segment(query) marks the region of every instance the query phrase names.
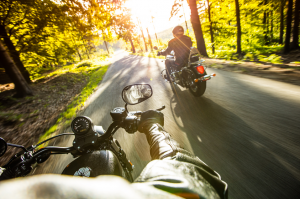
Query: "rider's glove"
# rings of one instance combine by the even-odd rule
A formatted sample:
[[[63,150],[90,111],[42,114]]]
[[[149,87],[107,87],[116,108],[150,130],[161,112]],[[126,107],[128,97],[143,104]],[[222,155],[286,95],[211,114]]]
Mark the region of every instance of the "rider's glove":
[[[0,181],[9,179],[13,178],[13,177],[12,173],[8,170],[7,170],[4,168],[0,167]]]
[[[161,52],[159,52],[158,51],[157,56],[160,56],[161,54]]]
[[[138,128],[138,130],[142,133],[143,133],[147,132],[152,125],[153,124],[157,123],[161,125],[162,126],[164,126],[164,114],[159,111],[153,110],[150,110],[143,112],[141,116],[140,122]]]

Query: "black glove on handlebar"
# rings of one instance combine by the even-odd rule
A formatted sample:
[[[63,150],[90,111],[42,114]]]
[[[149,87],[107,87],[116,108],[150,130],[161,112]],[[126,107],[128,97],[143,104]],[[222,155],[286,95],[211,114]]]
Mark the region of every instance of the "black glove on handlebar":
[[[161,54],[161,52],[159,52],[158,51],[157,56],[160,56]]]
[[[140,122],[138,128],[138,130],[142,133],[143,133],[147,132],[152,125],[153,124],[157,123],[161,125],[162,126],[164,126],[164,116],[162,112],[154,110],[150,110],[143,112],[141,116]]]
[[[14,177],[12,173],[8,170],[4,170],[2,174],[0,176],[0,181],[6,180],[10,179]]]

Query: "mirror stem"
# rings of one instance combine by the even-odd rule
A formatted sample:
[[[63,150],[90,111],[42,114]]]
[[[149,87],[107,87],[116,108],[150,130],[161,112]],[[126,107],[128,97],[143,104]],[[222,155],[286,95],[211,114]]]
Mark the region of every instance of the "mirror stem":
[[[20,145],[13,144],[9,143],[6,144],[9,146],[14,146],[12,147],[22,148],[25,152],[29,152],[28,151],[24,146]]]
[[[127,107],[128,104],[126,102],[125,107],[126,114],[127,113],[129,113]]]

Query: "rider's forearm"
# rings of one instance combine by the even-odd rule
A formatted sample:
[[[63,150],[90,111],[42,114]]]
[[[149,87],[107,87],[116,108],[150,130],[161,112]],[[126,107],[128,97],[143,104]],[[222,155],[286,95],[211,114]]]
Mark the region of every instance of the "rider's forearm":
[[[169,54],[172,50],[169,46],[165,51],[160,52],[161,55],[165,56]]]
[[[173,180],[184,176],[185,179],[191,179],[197,182],[201,179],[201,181],[208,181],[217,191],[221,198],[228,198],[227,188],[227,184],[221,180],[220,175],[212,169],[197,157],[192,154],[188,151],[180,147],[178,143],[174,140],[171,137],[163,128],[162,126],[156,123],[149,124],[145,125],[145,129],[149,131],[145,132],[147,139],[150,146],[150,153],[153,161],[155,159],[165,160],[163,161],[154,161],[149,163],[149,168],[146,167],[140,176],[136,180],[136,182],[140,182],[149,181],[153,184],[158,180],[158,184],[157,188],[167,191],[171,190],[175,190],[179,186],[172,184]],[[185,190],[191,190],[195,191],[197,186],[193,185],[194,186],[188,185]],[[192,172],[184,173],[182,169],[179,169],[179,166],[188,170]],[[152,171],[155,167],[160,169],[154,172],[149,172],[152,168]],[[163,182],[164,182],[164,186],[159,186]],[[169,172],[164,173],[164,170]],[[180,174],[177,176],[176,178],[176,174]],[[194,171],[199,170],[196,172]]]
[[[171,138],[170,134],[165,131],[161,125],[157,124],[150,124],[146,126],[147,132],[146,134],[147,140],[150,146],[150,152],[152,160],[155,159],[164,159],[170,157],[172,157],[176,155],[176,153],[180,152],[185,154],[190,155],[190,153],[182,148],[180,146],[176,141]]]

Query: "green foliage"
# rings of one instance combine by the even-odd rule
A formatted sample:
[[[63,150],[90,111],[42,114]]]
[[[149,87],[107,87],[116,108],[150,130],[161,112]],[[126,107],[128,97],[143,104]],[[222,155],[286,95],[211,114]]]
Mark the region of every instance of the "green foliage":
[[[282,45],[278,45],[280,34],[280,7],[282,3],[286,6],[284,1],[246,0],[248,1],[239,1],[240,21],[242,34],[241,43],[243,59],[248,60],[256,60],[259,54],[269,56],[277,52],[282,49]],[[231,58],[234,59],[240,58],[231,53],[237,51],[237,37],[236,6],[234,0],[226,0],[222,1],[216,0],[208,0],[206,1],[197,1],[198,11],[207,51],[209,53],[209,57],[227,59]],[[172,8],[171,15],[175,15],[178,13],[182,14],[181,1],[183,0],[174,0],[174,4]],[[194,45],[196,44],[194,34],[189,34],[192,38]],[[216,52],[212,55],[212,48],[214,45]],[[209,3],[210,12],[209,12],[207,3]],[[214,41],[210,40],[212,36]],[[277,58],[275,62],[280,61]]]
[[[266,62],[268,62],[276,64],[281,64],[282,62],[281,57],[275,54],[273,54],[268,57],[263,55],[259,55],[258,57],[259,61]]]
[[[58,128],[58,124],[53,125],[50,129],[48,129],[44,135],[40,137],[40,141],[39,142],[44,140],[48,138],[48,136],[49,138],[51,134],[55,132]]]
[[[243,58],[245,60],[254,61],[254,57],[255,57],[253,53],[252,52],[248,52]]]
[[[92,67],[93,66],[91,62],[89,62],[85,61],[87,62],[83,62],[77,65],[76,68],[85,67]]]
[[[66,110],[60,114],[60,116],[57,120],[55,125],[50,128],[44,135],[40,137],[40,142],[46,139],[54,134],[58,129],[62,128],[66,128],[70,126],[72,120],[83,106],[88,97],[92,94],[102,79],[108,68],[109,67],[107,59],[104,57],[96,57],[92,60],[84,61],[75,65],[71,67],[65,67],[56,71],[48,75],[57,74],[61,74],[69,72],[76,73],[81,73],[88,76],[89,80],[86,86],[82,89],[81,93],[74,98],[72,102],[68,105]],[[46,146],[46,142],[45,144],[42,146]]]
[[[0,1],[0,23],[1,25],[0,38],[5,38],[4,43],[10,53],[17,53],[23,63],[30,74],[30,79],[35,80],[41,78],[41,74],[48,71],[54,70],[59,67],[86,59],[91,59],[93,54],[100,51],[99,46],[104,40],[108,41],[112,41],[112,32],[111,27],[117,12],[122,9],[124,1],[90,0],[75,1],[73,0],[28,0],[24,1],[16,0],[11,1]],[[119,24],[113,24],[117,27]]]

